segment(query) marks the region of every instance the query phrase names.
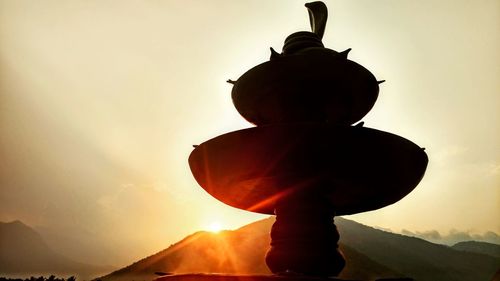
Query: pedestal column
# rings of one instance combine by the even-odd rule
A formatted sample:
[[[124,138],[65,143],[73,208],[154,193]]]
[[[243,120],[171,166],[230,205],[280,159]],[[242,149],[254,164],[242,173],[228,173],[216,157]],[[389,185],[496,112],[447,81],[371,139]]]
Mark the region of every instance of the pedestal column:
[[[304,192],[283,199],[278,202],[275,209],[276,221],[271,228],[271,247],[266,256],[266,262],[271,271],[276,274],[294,273],[312,276],[337,276],[345,265],[345,260],[338,248],[339,233],[333,222],[334,213],[326,200],[320,196],[315,196]]]

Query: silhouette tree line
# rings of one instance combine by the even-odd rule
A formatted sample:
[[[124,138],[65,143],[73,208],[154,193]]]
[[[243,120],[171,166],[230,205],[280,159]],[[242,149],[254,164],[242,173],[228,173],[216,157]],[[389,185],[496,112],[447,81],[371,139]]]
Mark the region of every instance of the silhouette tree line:
[[[21,278],[12,278],[0,277],[0,281],[76,281],[76,277],[72,276],[68,278],[62,278],[52,275],[48,277],[41,276],[39,277],[33,277],[23,279]]]

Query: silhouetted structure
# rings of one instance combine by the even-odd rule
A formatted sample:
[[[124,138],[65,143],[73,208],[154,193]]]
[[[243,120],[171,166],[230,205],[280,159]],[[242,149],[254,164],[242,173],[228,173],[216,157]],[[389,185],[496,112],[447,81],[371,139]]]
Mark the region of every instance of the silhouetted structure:
[[[222,135],[197,146],[188,159],[193,174],[199,184],[214,197],[227,204],[240,209],[277,216],[271,231],[271,246],[265,261],[273,273],[283,276],[322,277],[337,276],[344,266],[345,261],[337,246],[339,235],[333,221],[334,215],[347,215],[377,209],[397,202],[414,189],[424,174],[428,160],[422,148],[399,136],[354,124],[368,113],[377,99],[380,82],[364,67],[346,58],[350,49],[340,52],[325,48],[321,40],[326,26],[327,10],[323,2],[306,3],[313,32],[297,32],[287,37],[281,55],[272,49],[270,60],[251,69],[235,81],[227,81],[233,84],[232,96],[235,107],[245,119],[256,125],[255,127]]]

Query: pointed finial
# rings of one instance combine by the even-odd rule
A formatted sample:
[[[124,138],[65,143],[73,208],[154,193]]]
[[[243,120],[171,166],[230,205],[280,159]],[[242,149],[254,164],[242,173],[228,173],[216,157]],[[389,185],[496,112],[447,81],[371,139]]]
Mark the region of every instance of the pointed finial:
[[[349,48],[339,53],[339,56],[340,54],[343,58],[347,59],[349,52],[353,49]]]
[[[317,2],[306,3],[305,6],[308,10],[309,14],[309,18],[312,31],[314,33],[321,39],[323,36],[326,27],[326,23],[328,15],[327,7],[324,3],[320,1],[315,1]]]
[[[270,46],[271,53],[270,60],[275,59],[281,56],[281,54],[277,52],[271,47]]]

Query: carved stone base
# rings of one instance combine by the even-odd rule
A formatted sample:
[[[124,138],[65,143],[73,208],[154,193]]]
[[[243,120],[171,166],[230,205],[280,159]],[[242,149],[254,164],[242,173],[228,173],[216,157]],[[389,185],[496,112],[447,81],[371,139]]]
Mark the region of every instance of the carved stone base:
[[[336,227],[333,223],[333,219],[334,215],[330,207],[324,199],[311,196],[310,194],[297,194],[292,198],[288,198],[276,206],[275,212],[276,216],[276,221],[273,225],[271,231],[271,247],[266,256],[266,262],[271,271],[276,274],[295,274],[324,277],[337,276],[341,271],[345,265],[345,260],[338,247],[339,234]]]

